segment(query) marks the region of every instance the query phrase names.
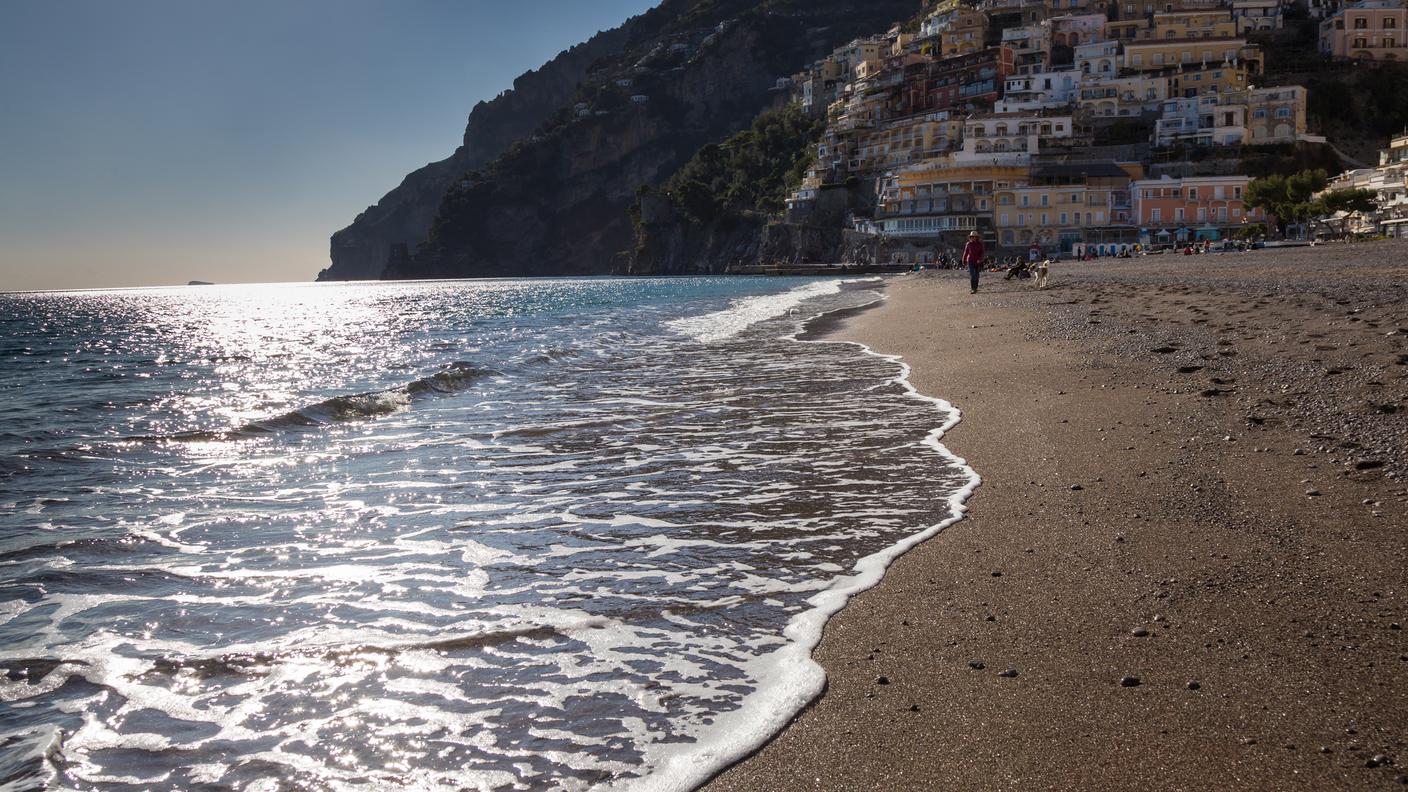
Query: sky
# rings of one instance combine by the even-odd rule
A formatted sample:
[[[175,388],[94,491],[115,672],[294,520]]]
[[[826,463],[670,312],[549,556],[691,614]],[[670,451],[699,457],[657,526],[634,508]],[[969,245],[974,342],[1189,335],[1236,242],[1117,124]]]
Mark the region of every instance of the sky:
[[[657,4],[653,0],[235,0],[0,0],[0,291],[179,284],[194,280],[224,283],[310,280],[329,263],[328,238],[417,168],[450,155],[460,142],[471,107],[511,86],[513,78],[548,61],[560,51]]]

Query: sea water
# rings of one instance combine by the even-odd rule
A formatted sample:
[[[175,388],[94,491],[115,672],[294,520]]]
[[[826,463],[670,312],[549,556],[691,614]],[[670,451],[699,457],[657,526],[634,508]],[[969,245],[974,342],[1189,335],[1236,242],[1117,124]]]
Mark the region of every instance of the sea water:
[[[583,279],[192,288],[0,295],[0,789],[689,789],[766,740],[822,689],[822,672],[808,657],[826,617],[878,577],[889,559],[957,517],[976,476],[937,442],[956,411],[911,390],[903,363],[854,345],[799,339],[809,318],[878,300],[875,284],[767,279]]]

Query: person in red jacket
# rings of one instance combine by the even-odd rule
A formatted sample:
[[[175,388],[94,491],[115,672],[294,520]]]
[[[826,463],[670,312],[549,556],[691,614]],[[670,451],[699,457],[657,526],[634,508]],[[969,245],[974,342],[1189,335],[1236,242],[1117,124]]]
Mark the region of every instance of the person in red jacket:
[[[979,277],[985,255],[985,249],[977,231],[973,230],[970,234],[962,254],[962,262],[967,266],[970,277],[971,293],[978,291]]]

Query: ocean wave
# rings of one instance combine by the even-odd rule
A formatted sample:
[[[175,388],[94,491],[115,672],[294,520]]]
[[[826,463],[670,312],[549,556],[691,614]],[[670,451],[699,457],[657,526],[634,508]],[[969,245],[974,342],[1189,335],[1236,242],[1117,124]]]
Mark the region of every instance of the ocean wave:
[[[751,296],[737,299],[727,309],[703,315],[673,320],[666,325],[673,331],[689,336],[702,343],[713,343],[734,337],[753,325],[786,314],[808,300],[838,293],[844,285],[873,279],[829,279],[810,283],[779,294]]]
[[[447,365],[440,371],[395,388],[358,394],[336,396],[281,414],[248,422],[232,430],[184,432],[162,437],[134,437],[126,440],[142,442],[168,440],[187,442],[212,442],[243,439],[306,429],[313,429],[337,423],[381,417],[408,409],[415,401],[429,397],[454,395],[463,392],[484,378],[501,374],[497,370],[480,367],[470,362],[458,361]]]

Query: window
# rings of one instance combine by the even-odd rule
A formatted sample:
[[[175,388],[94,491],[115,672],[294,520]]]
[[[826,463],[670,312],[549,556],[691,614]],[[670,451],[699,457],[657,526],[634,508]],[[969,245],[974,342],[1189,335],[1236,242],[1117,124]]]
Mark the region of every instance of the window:
[[[1188,200],[1197,200],[1197,187],[1190,187],[1188,191]]]
[[[1396,42],[1395,38],[1391,37],[1386,37],[1384,40],[1383,46],[1387,48],[1392,48],[1396,47]]]
[[[1040,197],[1040,204],[1044,207],[1049,205],[1049,194],[1042,194]]]
[[[1180,207],[1175,209],[1174,218],[1176,222],[1182,223],[1185,219],[1185,212],[1184,208]]]
[[[1041,225],[1045,226],[1049,224],[1049,215],[1046,213],[1041,213]]]
[[[1068,213],[1062,212],[1059,216],[1059,221],[1061,225],[1068,225]]]
[[[1234,192],[1234,198],[1241,199],[1242,197],[1243,188],[1240,186],[1234,186],[1233,190]]]
[[[1392,17],[1388,17],[1383,19],[1383,28],[1388,29],[1392,29],[1396,28],[1396,19]]]
[[[1283,107],[1276,110],[1276,117],[1281,118],[1289,118],[1292,114],[1292,109]]]
[[[1242,207],[1232,207],[1232,218],[1240,218],[1242,211]]]
[[[1366,40],[1363,38],[1355,38],[1353,41],[1353,47],[1361,49],[1366,47]]]
[[[1227,207],[1220,207],[1218,210],[1218,220],[1225,222],[1228,218],[1228,211]]]
[[[1254,118],[1258,118],[1258,119],[1267,117],[1267,111],[1264,109],[1256,109],[1253,114]]]
[[[1150,209],[1150,220],[1156,223],[1161,221],[1161,208],[1155,207]]]
[[[1010,225],[1010,215],[1007,213],[1002,213],[1000,216],[1000,224],[1004,226]]]
[[[1359,30],[1367,29],[1367,18],[1363,17],[1357,17],[1353,19],[1353,25],[1354,29]]]
[[[1207,218],[1207,209],[1204,207],[1199,207],[1197,210],[1197,221],[1201,223],[1206,222]]]
[[[1021,204],[1024,208],[1030,205],[1030,201],[1029,200],[1031,196],[1024,194],[1021,199]]]

